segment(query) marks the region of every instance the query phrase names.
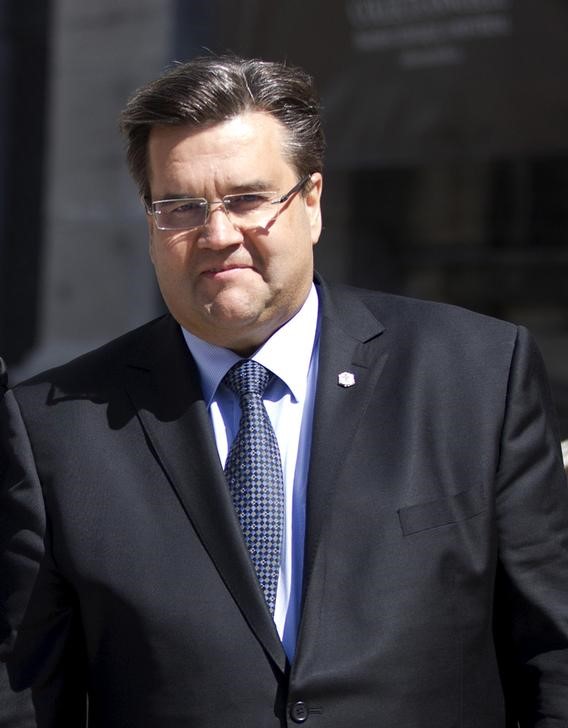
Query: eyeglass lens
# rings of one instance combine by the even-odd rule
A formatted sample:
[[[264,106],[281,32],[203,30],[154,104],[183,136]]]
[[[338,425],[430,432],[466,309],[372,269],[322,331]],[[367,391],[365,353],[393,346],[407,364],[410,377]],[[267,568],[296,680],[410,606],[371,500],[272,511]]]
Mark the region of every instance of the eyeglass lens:
[[[273,205],[282,204],[293,194],[299,191],[310,176],[307,175],[285,194],[278,199],[274,199],[277,193],[273,191],[250,192],[225,196],[222,200],[210,202],[203,198],[186,198],[174,200],[163,200],[152,203],[152,210],[158,228],[164,230],[188,230],[201,227],[205,225],[213,207],[220,204],[233,224],[246,227],[265,226],[273,215],[278,214]]]
[[[152,204],[158,227],[162,229],[188,229],[200,227],[205,225],[212,208],[216,205],[222,205],[230,220],[236,224],[256,225],[260,224],[261,218],[274,213],[271,201],[277,193],[271,192],[264,192],[225,196],[221,201],[209,203],[204,199],[188,199],[168,201],[162,201]]]

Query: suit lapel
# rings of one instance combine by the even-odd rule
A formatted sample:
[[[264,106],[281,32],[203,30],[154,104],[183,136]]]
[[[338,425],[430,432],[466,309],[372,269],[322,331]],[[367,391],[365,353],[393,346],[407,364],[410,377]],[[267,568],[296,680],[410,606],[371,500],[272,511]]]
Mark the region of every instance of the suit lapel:
[[[304,569],[304,601],[307,598],[326,522],[328,522],[338,475],[356,436],[359,424],[368,406],[388,356],[383,326],[358,297],[347,288],[333,289],[333,293],[323,284],[321,296],[323,310],[318,374],[308,487],[306,542]],[[353,375],[354,385],[345,387],[339,384],[338,375],[345,372]]]
[[[126,385],[149,443],[216,568],[256,636],[281,670],[285,670],[286,658],[272,619],[266,605],[245,545],[219,460],[208,412],[202,397],[196,365],[189,353],[177,324],[168,316],[158,322],[152,341],[135,355],[128,367]]]

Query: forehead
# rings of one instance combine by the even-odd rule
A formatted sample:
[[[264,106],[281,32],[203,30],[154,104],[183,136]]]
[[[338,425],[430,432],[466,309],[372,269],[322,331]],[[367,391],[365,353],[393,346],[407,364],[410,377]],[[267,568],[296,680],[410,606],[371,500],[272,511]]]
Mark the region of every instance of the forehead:
[[[242,179],[254,174],[255,178],[269,180],[290,172],[292,178],[295,173],[285,156],[287,131],[280,122],[270,115],[262,112],[250,112],[196,130],[185,126],[155,126],[150,133],[148,152],[149,164],[149,178],[153,193],[178,192],[175,186],[190,186],[194,188],[214,185],[219,191],[247,180]]]

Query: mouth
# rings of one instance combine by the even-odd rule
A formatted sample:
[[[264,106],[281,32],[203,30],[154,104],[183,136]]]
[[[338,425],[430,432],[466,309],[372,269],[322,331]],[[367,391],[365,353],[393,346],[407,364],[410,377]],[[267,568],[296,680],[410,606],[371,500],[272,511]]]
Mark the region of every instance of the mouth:
[[[243,264],[225,264],[218,266],[213,266],[204,270],[202,275],[209,276],[218,276],[229,275],[232,273],[241,271],[246,270],[254,270],[253,265]]]

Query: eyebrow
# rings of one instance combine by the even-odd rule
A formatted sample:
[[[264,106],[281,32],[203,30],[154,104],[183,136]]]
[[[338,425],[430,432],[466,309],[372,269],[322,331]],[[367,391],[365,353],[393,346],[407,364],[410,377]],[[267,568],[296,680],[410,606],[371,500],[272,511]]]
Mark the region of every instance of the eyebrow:
[[[250,182],[233,186],[232,186],[227,194],[238,194],[242,192],[267,191],[271,191],[276,189],[274,185],[264,180],[254,180]]]
[[[259,180],[258,179],[250,182],[238,184],[230,187],[229,190],[224,196],[249,192],[276,191],[276,186],[264,180]],[[202,196],[185,192],[186,193],[167,193],[158,200],[202,199],[207,199]]]
[[[153,201],[166,201],[173,200],[194,199],[205,199],[203,198],[185,193],[165,193],[164,195]]]

